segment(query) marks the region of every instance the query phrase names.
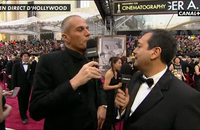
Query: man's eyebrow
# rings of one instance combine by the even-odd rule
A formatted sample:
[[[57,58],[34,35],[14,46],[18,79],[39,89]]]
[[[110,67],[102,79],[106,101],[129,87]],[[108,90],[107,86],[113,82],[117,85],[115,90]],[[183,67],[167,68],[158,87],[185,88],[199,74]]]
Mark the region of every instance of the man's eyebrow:
[[[76,27],[76,29],[83,28],[89,29],[88,28],[90,27],[88,26],[80,26]]]

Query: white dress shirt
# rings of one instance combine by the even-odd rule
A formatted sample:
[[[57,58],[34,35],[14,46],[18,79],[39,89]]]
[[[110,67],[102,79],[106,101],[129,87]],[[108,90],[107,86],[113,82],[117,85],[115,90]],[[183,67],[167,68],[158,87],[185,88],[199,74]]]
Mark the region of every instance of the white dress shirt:
[[[133,115],[132,114],[142,102],[147,96],[151,91],[155,85],[163,75],[166,71],[167,69],[167,65],[166,68],[160,72],[154,75],[155,76],[148,77],[148,78],[152,78],[154,81],[154,83],[150,88],[146,82],[145,82],[141,84],[136,96],[131,108],[131,111],[129,116]],[[147,78],[144,74],[143,76],[146,80]]]
[[[27,72],[28,67],[28,63],[26,62],[22,62],[22,64],[27,63],[27,65],[23,65],[24,71]]]

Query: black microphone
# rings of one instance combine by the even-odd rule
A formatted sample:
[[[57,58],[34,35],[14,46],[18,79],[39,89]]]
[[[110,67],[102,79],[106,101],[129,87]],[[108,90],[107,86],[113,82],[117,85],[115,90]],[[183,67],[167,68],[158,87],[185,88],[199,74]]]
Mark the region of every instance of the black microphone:
[[[94,61],[98,61],[99,56],[98,55],[97,40],[93,39],[89,39],[87,42],[86,55],[86,57],[90,60]]]
[[[87,42],[87,46],[86,51],[85,53],[87,58],[92,61],[97,61],[98,63],[98,57],[99,59],[97,45],[97,40],[93,39],[89,39]],[[99,95],[98,90],[99,92],[98,87],[98,82],[96,78],[95,80],[95,85],[97,97],[99,97]],[[98,105],[100,101],[98,99],[97,101],[97,105]],[[94,66],[94,67],[99,68],[98,66]]]
[[[121,68],[121,80],[122,84],[121,91],[122,89],[125,93],[125,90],[127,86],[127,85],[130,81],[132,76],[132,69],[130,65],[128,64],[123,64]],[[121,125],[122,117],[121,112],[122,108],[121,106],[118,110],[118,111],[120,118],[120,130],[121,130]]]
[[[128,64],[124,64],[123,66],[122,64],[121,71],[121,82],[127,84],[128,84],[132,76],[132,69],[130,65]]]

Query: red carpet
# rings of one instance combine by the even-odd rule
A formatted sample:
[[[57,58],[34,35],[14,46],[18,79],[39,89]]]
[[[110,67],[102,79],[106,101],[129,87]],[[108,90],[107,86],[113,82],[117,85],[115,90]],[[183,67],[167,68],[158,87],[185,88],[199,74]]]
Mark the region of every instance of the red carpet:
[[[28,122],[29,123],[25,125],[21,123],[23,122],[22,121],[20,117],[19,111],[17,98],[11,99],[7,98],[6,100],[7,104],[11,105],[13,109],[12,110],[9,116],[9,117],[6,118],[6,127],[9,128],[15,129],[18,130],[42,130],[43,128],[43,122],[44,122],[43,120],[38,122],[37,122],[33,120],[29,117]],[[27,115],[29,116],[29,112]]]
[[[18,103],[17,97],[12,99],[7,98],[6,101],[6,103],[10,105],[13,108],[9,116],[9,117],[6,118],[6,128],[9,128],[17,130],[43,130],[43,126],[44,120],[37,122],[31,119],[29,116],[29,113],[27,112],[28,117],[29,117],[28,122],[28,124],[24,125],[23,123],[22,125],[22,120],[21,120],[19,112]],[[116,125],[116,130],[119,130],[119,125],[120,127],[119,123],[117,124]],[[0,81],[0,85],[1,85],[3,89],[4,87],[4,86]],[[123,124],[122,122],[122,126],[123,128]],[[121,130],[123,130],[122,127]]]
[[[18,102],[17,97],[12,99],[7,98],[6,101],[6,103],[10,105],[11,107],[12,105],[12,110],[9,116],[8,118],[7,116],[5,123],[6,121],[6,128],[9,128],[17,130],[42,130],[43,128],[43,126],[44,120],[37,122],[31,119],[29,116],[29,114],[27,111],[27,116],[29,117],[28,121],[28,124],[24,125],[23,123],[22,125],[22,121],[19,113]],[[4,84],[0,82],[0,84],[4,90],[7,87],[3,85]]]

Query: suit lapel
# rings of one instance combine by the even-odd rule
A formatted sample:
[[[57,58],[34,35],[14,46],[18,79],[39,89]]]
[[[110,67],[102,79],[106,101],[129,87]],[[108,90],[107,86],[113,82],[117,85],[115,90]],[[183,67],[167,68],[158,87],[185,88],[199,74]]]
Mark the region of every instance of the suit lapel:
[[[71,66],[73,66],[73,62],[72,61],[69,57],[67,50],[63,50],[65,51],[62,51],[62,65],[64,66],[65,70],[69,77],[71,79],[74,75],[73,76],[74,71]]]
[[[27,80],[29,78],[30,74],[30,64],[28,64],[27,73]]]
[[[130,94],[130,101],[127,107],[126,113],[125,116],[125,120],[128,118],[131,111],[131,108],[135,98],[139,89],[140,85],[139,81],[137,81],[137,82],[134,86]]]
[[[138,106],[129,119],[132,119],[130,120],[134,121],[136,120],[142,116],[147,112],[159,102],[163,97],[163,95],[158,84],[151,90],[151,91],[139,106]]]
[[[128,118],[130,113],[131,107],[135,98],[135,96],[136,96],[140,86],[140,82],[137,80],[138,78],[141,74],[138,74],[135,79],[135,81],[134,79],[128,87],[129,89],[130,100],[128,105],[127,108],[125,115],[125,120]]]
[[[163,91],[167,91],[169,89],[169,85],[171,81],[172,77],[172,74],[167,70],[165,73],[160,79],[151,91],[147,96],[137,108],[134,112],[130,117],[130,118],[128,118],[129,115],[130,114],[130,110],[128,109],[130,109],[132,105],[136,95],[138,91],[138,89],[137,92],[133,92],[130,94],[134,94],[130,96],[130,100],[131,102],[130,101],[128,108],[127,106],[127,110],[129,110],[129,111],[128,115],[124,116],[127,117],[124,119],[128,119],[127,118],[129,119],[128,120],[134,121],[138,119],[150,110],[158,103],[161,101],[164,96],[164,95]],[[132,91],[136,91],[136,90],[133,89]]]
[[[21,61],[20,64],[21,70],[24,76],[26,77],[25,71],[23,65]]]

